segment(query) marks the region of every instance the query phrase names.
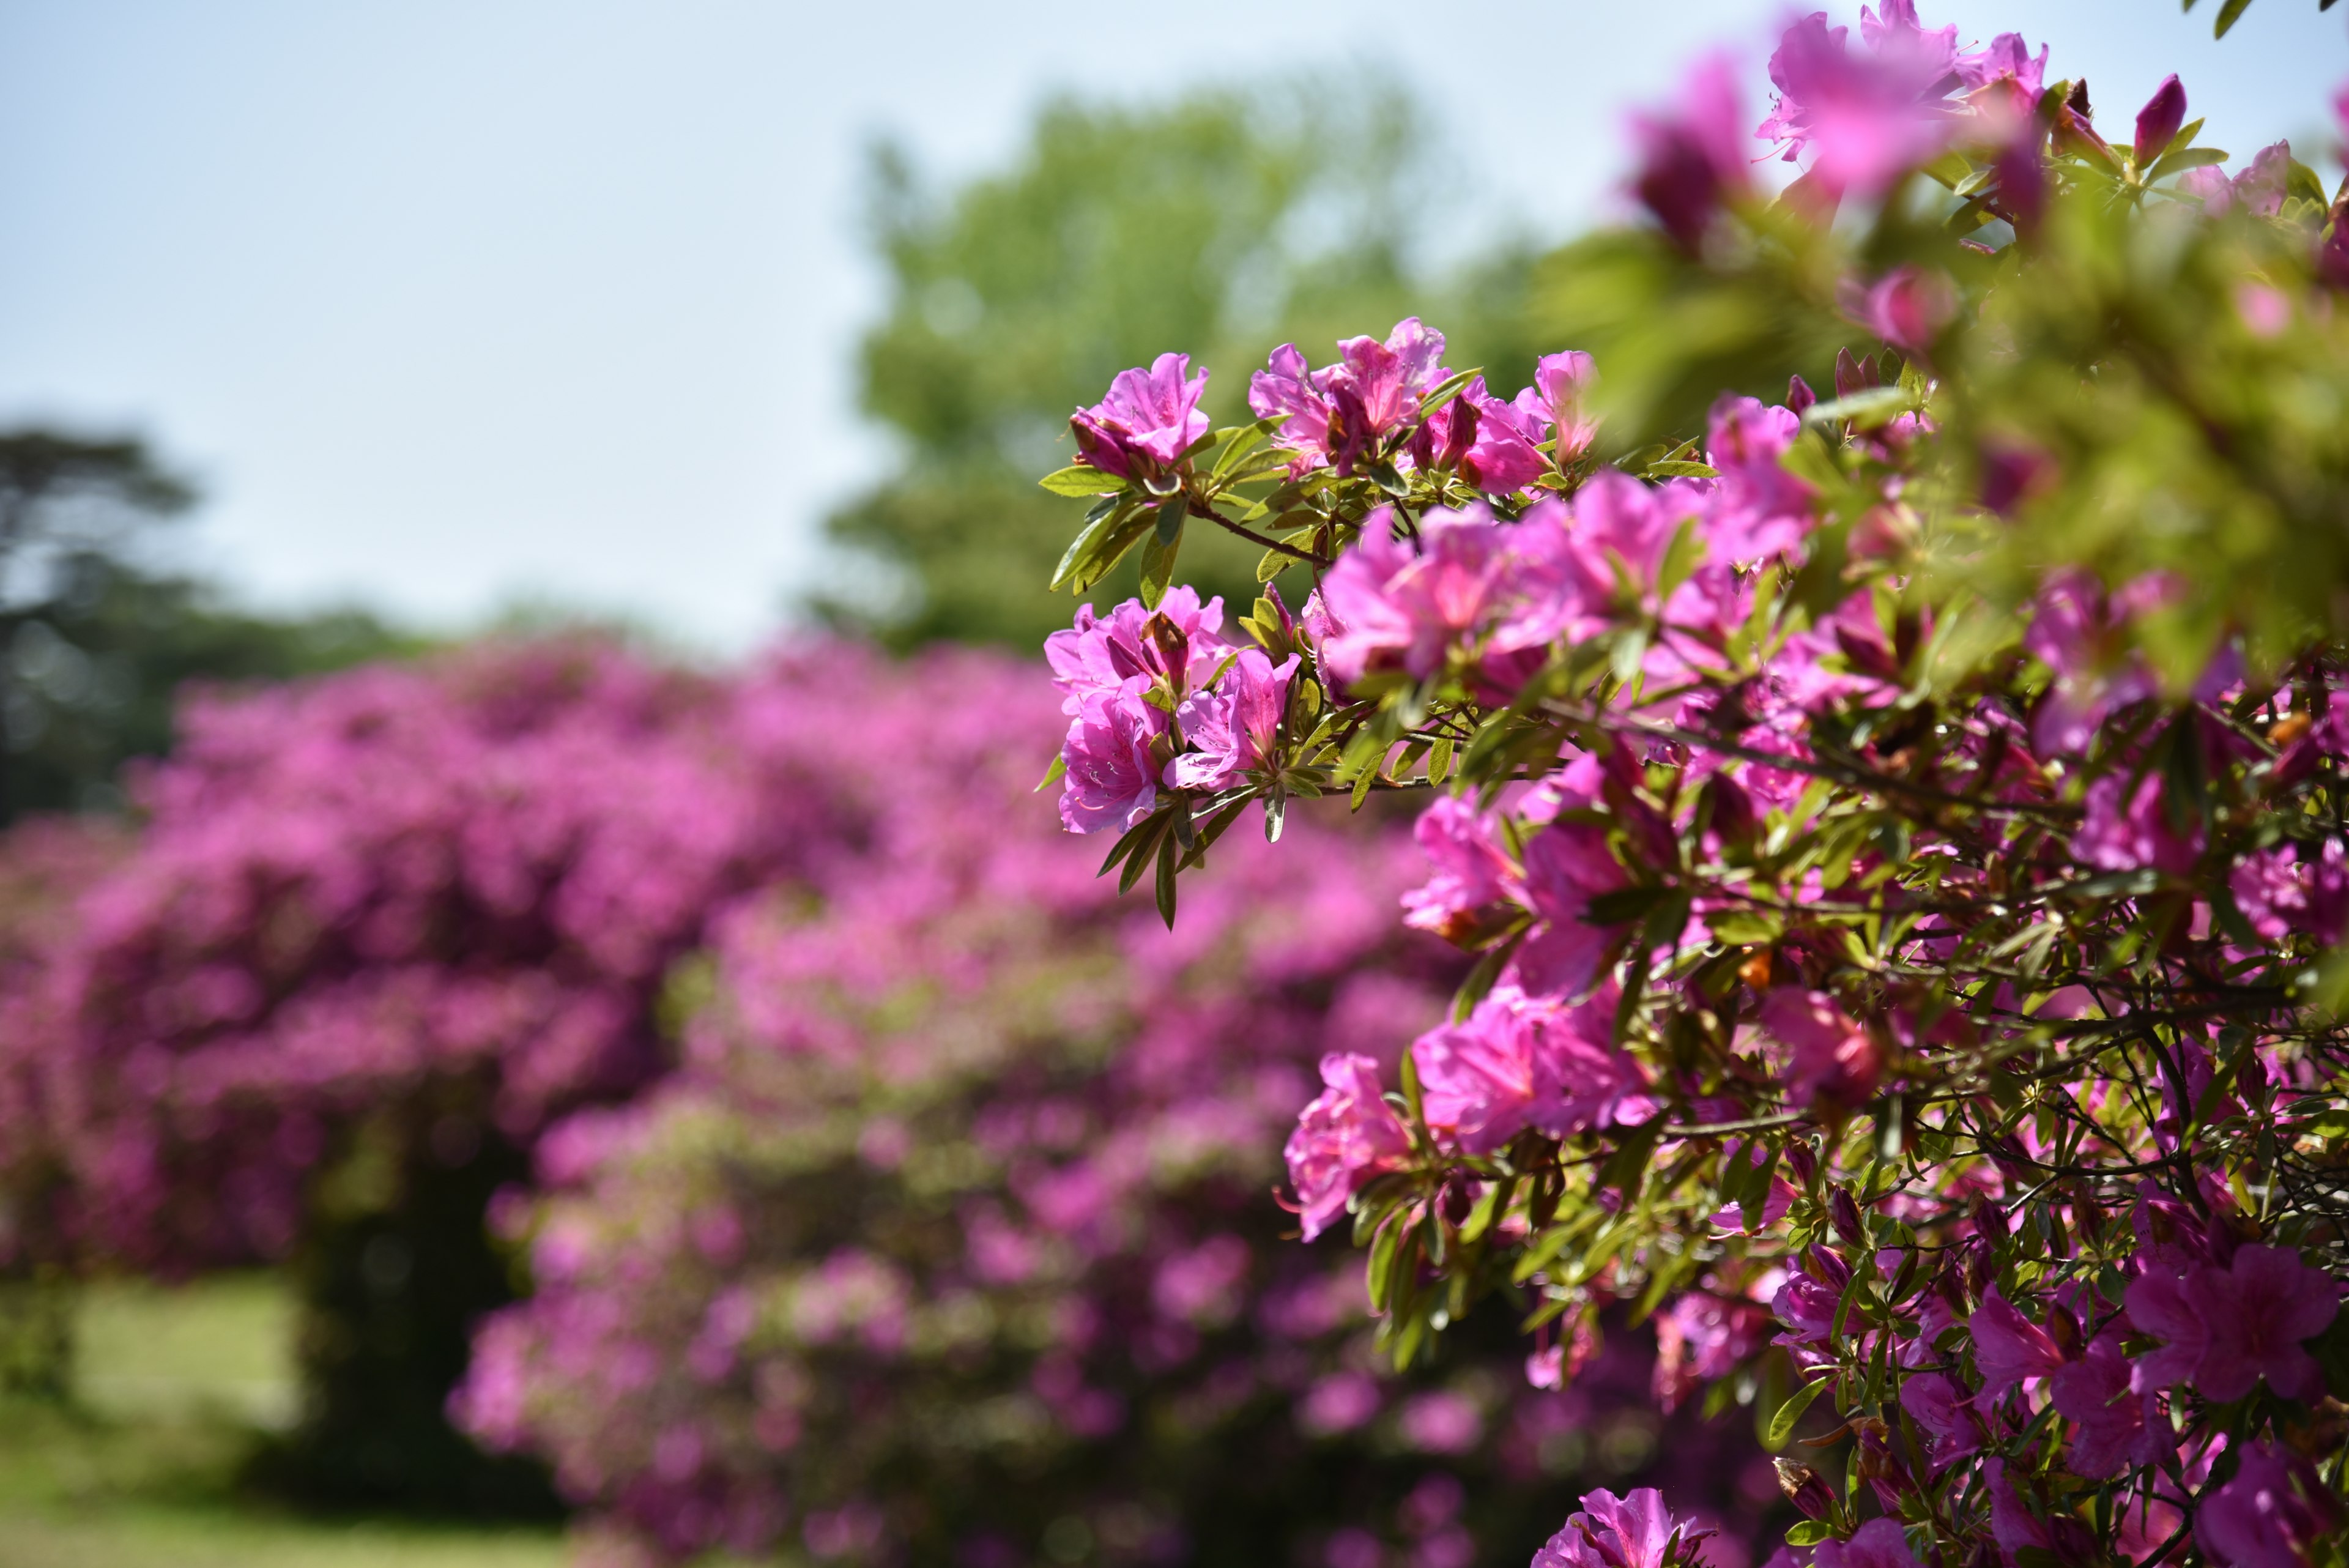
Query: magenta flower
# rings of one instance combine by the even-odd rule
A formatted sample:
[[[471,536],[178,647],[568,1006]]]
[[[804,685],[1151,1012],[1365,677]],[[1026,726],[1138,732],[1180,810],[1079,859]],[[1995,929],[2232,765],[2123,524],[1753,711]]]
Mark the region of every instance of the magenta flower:
[[[2199,821],[2189,821],[2188,834],[2182,836],[2173,828],[2165,800],[2165,778],[2150,772],[2132,783],[2122,774],[2108,774],[2091,784],[2085,799],[2085,818],[2072,842],[2073,853],[2086,864],[2106,870],[2122,871],[2150,868],[2180,877],[2191,872],[2203,849],[2203,833]]]
[[[2203,1500],[2195,1518],[2195,1537],[2215,1558],[2232,1568],[2307,1568],[2314,1547],[2342,1525],[2341,1507],[2303,1457],[2278,1448],[2264,1437],[2243,1449],[2235,1476]]]
[[[1171,587],[1154,613],[1144,608],[1137,598],[1126,600],[1104,617],[1097,617],[1091,604],[1079,606],[1072,628],[1052,633],[1045,640],[1045,653],[1056,685],[1063,693],[1063,711],[1075,716],[1084,695],[1116,691],[1137,675],[1150,681],[1164,678],[1178,690],[1187,690],[1213,673],[1231,647],[1221,635],[1225,609],[1219,596],[1202,603],[1191,586]]]
[[[1700,61],[1684,79],[1679,102],[1662,113],[1635,113],[1630,123],[1639,165],[1630,188],[1665,230],[1683,249],[1694,250],[1723,207],[1751,194],[1751,176],[1742,146],[1746,112],[1733,61],[1715,54]]]
[[[2076,1424],[2066,1463],[2074,1473],[2088,1478],[2112,1479],[2132,1465],[2155,1463],[2177,1445],[2158,1407],[2158,1386],[2134,1386],[2131,1365],[2120,1349],[2120,1332],[2109,1329],[2092,1343],[2083,1359],[2057,1369],[2051,1378],[2052,1397],[2058,1413]]]
[[[1416,821],[1413,836],[1432,865],[1429,881],[1402,895],[1405,924],[1454,940],[1475,930],[1479,912],[1514,898],[1523,883],[1516,867],[1504,846],[1493,818],[1457,798],[1439,796]]]
[[[1925,1436],[1926,1459],[1936,1472],[1980,1449],[1983,1437],[1982,1428],[1963,1389],[1950,1377],[1940,1373],[1925,1373],[1909,1377],[1899,1390],[1901,1407]]]
[[[1686,1522],[1671,1517],[1659,1490],[1642,1487],[1620,1498],[1601,1488],[1583,1496],[1580,1509],[1534,1556],[1529,1568],[1661,1568],[1676,1540],[1683,1547],[1711,1532],[1692,1532]]]
[[[1545,545],[1550,535],[1527,524],[1499,524],[1481,502],[1459,511],[1433,510],[1422,518],[1420,552],[1392,535],[1392,511],[1382,507],[1366,518],[1361,540],[1329,571],[1320,592],[1323,614],[1330,624],[1318,649],[1326,671],[1343,686],[1373,670],[1398,670],[1419,680],[1441,670],[1453,649],[1473,645],[1487,660],[1545,647],[1557,632],[1557,606],[1540,590],[1540,571],[1526,572],[1522,550]]]
[[[1549,469],[1549,462],[1538,449],[1547,435],[1547,416],[1532,388],[1521,392],[1514,402],[1504,402],[1486,394],[1478,377],[1454,404],[1469,400],[1476,413],[1475,437],[1459,461],[1460,477],[1485,494],[1503,495],[1521,491]]]
[[[1261,419],[1286,419],[1273,440],[1296,454],[1291,462],[1292,476],[1331,463],[1336,455],[1333,441],[1334,406],[1323,391],[1303,354],[1292,344],[1284,344],[1271,352],[1267,369],[1252,374],[1247,400],[1250,410]]]
[[[2189,100],[2178,77],[2175,73],[2165,78],[2139,111],[2136,119],[2133,155],[2140,173],[2159,159],[2184,123]]]
[[[1278,733],[1286,710],[1290,682],[1300,662],[1295,653],[1276,667],[1263,652],[1250,647],[1242,650],[1212,691],[1195,693],[1178,707],[1175,719],[1183,735],[1195,750],[1175,757],[1167,766],[1164,781],[1173,788],[1214,790],[1226,788],[1248,774],[1277,764],[1279,753]]]
[[[1493,1153],[1528,1126],[1555,1137],[1623,1121],[1640,1121],[1653,1113],[1644,1075],[1634,1060],[1612,1044],[1614,996],[1609,989],[1577,1007],[1564,1007],[1502,984],[1461,1023],[1439,1026],[1416,1039],[1411,1049],[1423,1087],[1423,1107],[1428,1125],[1469,1154]]]
[[[1996,36],[1983,50],[1956,57],[1956,71],[1977,113],[1988,112],[2005,118],[2019,118],[2031,113],[2044,91],[2050,48],[2044,45],[2036,57],[2030,56],[2027,44],[2019,34],[2008,33]],[[1953,38],[1955,28],[1942,30]]]
[[[1521,406],[1531,396],[1555,429],[1557,462],[1562,466],[1584,455],[1595,439],[1600,421],[1586,410],[1587,399],[1597,376],[1593,356],[1577,349],[1543,356],[1537,361],[1534,386],[1518,396]]]
[[[1209,429],[1209,420],[1197,407],[1208,379],[1206,370],[1188,379],[1188,356],[1172,352],[1161,355],[1147,370],[1133,368],[1118,373],[1102,402],[1071,416],[1080,461],[1119,477],[1133,477],[1140,467],[1172,468]]]
[[[1155,801],[1159,769],[1153,758],[1153,743],[1166,732],[1166,715],[1143,699],[1150,682],[1136,675],[1113,691],[1095,691],[1083,695],[1063,746],[1066,776],[1059,810],[1068,831],[1081,834],[1130,828],[1150,812]]]
[[[1888,0],[1881,23],[1863,10],[1865,54],[1847,48],[1847,28],[1827,28],[1824,12],[1803,17],[1787,29],[1768,66],[1778,92],[1775,111],[1755,132],[1758,139],[1784,144],[1788,161],[1815,147],[1812,172],[1827,192],[1871,198],[1882,194],[1905,171],[1937,156],[1952,140],[1957,121],[1947,94],[1958,82],[1954,26],[1929,33],[1919,26],[1909,0]]]
[[[1525,901],[1544,922],[1519,947],[1512,967],[1520,985],[1537,994],[1573,994],[1589,984],[1619,941],[1626,926],[1594,924],[1588,917],[1596,898],[1630,887],[1630,877],[1610,849],[1603,828],[1579,824],[1559,824],[1534,835],[1525,847]]]
[[[2206,1399],[2225,1403],[2247,1397],[2261,1379],[2284,1398],[2316,1399],[2324,1386],[2322,1369],[2302,1343],[2323,1332],[2339,1310],[2338,1288],[2326,1273],[2307,1266],[2294,1250],[2266,1245],[2240,1246],[2227,1269],[2206,1265],[2189,1278],[2188,1294],[2207,1327],[2207,1338],[2195,1382]]]
[[[2135,1376],[2139,1386],[2150,1388],[2167,1388],[2196,1378],[2209,1337],[2209,1327],[2190,1296],[2188,1279],[2199,1269],[2179,1270],[2150,1265],[2125,1292],[2125,1308],[2130,1324],[2141,1333],[2165,1342],[2164,1346],[2137,1358]]]
[[[1772,991],[1763,1001],[1757,1021],[1762,1032],[1792,1049],[1785,1078],[1789,1101],[1806,1104],[1822,1100],[1848,1107],[1864,1104],[1872,1094],[1881,1070],[1883,1054],[1874,1039],[1824,992],[1783,988]]]
[[[1446,344],[1443,334],[1428,328],[1415,317],[1400,321],[1383,342],[1363,336],[1340,342],[1340,362],[1327,372],[1326,392],[1337,408],[1350,438],[1358,441],[1388,433],[1417,416],[1421,399],[1444,379],[1446,373],[1440,362]]]
[[[1380,1172],[1400,1167],[1410,1152],[1410,1136],[1381,1095],[1376,1061],[1365,1055],[1332,1053],[1319,1063],[1324,1091],[1303,1109],[1283,1154],[1297,1198],[1304,1239],[1309,1241],[1338,1221],[1352,1194]]]
[[[1857,320],[1881,338],[1912,355],[1924,355],[1956,315],[1957,302],[1953,289],[1943,275],[1904,265],[1866,290],[1853,313]]]
[[[2007,1389],[2025,1380],[2051,1376],[2064,1366],[2064,1357],[2047,1333],[2023,1317],[1992,1285],[1970,1321],[1976,1365],[1982,1381],[1978,1401],[1986,1407]]]
[[[2349,874],[2340,839],[2328,838],[2313,859],[2304,846],[2282,846],[2248,855],[2230,872],[2229,886],[2240,909],[2259,936],[2271,942],[2279,942],[2293,932],[2307,932],[2328,945],[2338,942],[2349,926]]]
[[[1898,1520],[1879,1516],[1860,1525],[1847,1542],[1830,1538],[1818,1543],[1813,1554],[1813,1568],[1920,1568],[1919,1562],[1909,1545],[1905,1533]]]
[[[1667,1411],[1677,1407],[1699,1386],[1728,1376],[1764,1346],[1771,1314],[1756,1303],[1726,1299],[1703,1291],[1692,1291],[1680,1296],[1670,1312],[1655,1319],[1658,1347],[1653,1386],[1657,1398]]]
[[[2056,677],[2033,720],[2033,743],[2044,752],[2085,753],[2096,729],[2113,711],[2156,694],[2159,683],[2127,646],[2127,625],[2133,609],[2155,591],[2150,587],[2107,596],[2095,578],[2083,571],[2051,574],[2035,601],[2024,639],[2024,649],[2048,666]]]
[[[1790,408],[1765,406],[1752,398],[1723,397],[1713,405],[1709,417],[1707,457],[1721,475],[1715,502],[1705,521],[1708,553],[1713,559],[1745,565],[1784,553],[1801,542],[1813,526],[1816,492],[1808,483],[1785,469],[1782,459],[1802,430],[1800,419]]]

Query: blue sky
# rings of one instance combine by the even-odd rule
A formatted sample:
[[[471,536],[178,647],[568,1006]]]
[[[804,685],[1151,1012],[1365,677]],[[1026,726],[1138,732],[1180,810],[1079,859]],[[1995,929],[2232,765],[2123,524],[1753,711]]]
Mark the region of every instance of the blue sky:
[[[1569,3],[1436,6],[1377,0],[1113,5],[567,0],[0,0],[0,419],[144,431],[200,475],[212,498],[181,548],[258,603],[293,607],[357,599],[431,625],[459,626],[524,596],[631,614],[715,651],[745,648],[777,624],[789,594],[824,569],[814,526],[825,505],[885,462],[886,446],[853,414],[848,353],[882,299],[856,232],[856,182],[867,138],[894,130],[936,171],[975,171],[1009,155],[1036,101],[1052,89],[1150,96],[1305,60],[1381,65],[1423,94],[1467,182],[1459,207],[1480,223],[1563,234],[1601,210],[1618,167],[1622,109],[1663,90],[1691,52],[1713,41],[1758,48],[1784,7],[1765,0],[1686,0],[1671,7]],[[2056,73],[2087,76],[2105,118],[2122,126],[2166,70],[2178,69],[2212,139],[2241,154],[2282,134],[2307,152],[2325,140],[2324,97],[2349,74],[2349,7],[2320,17],[2312,0],[2261,0],[2223,45],[2166,0],[1966,3],[1926,8],[1974,41],[2010,28],[2054,44]]]

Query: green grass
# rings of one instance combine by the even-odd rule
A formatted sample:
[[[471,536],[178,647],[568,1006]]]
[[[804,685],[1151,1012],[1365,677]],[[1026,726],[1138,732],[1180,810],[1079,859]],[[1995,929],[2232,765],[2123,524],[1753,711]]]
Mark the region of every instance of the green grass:
[[[560,1534],[543,1531],[440,1528],[395,1521],[325,1521],[265,1508],[238,1495],[233,1478],[257,1431],[284,1428],[297,1410],[292,1361],[293,1303],[281,1282],[267,1275],[239,1275],[174,1288],[140,1284],[98,1285],[86,1292],[78,1309],[77,1397],[71,1408],[31,1401],[0,1402],[0,1568],[558,1568],[565,1557]]]

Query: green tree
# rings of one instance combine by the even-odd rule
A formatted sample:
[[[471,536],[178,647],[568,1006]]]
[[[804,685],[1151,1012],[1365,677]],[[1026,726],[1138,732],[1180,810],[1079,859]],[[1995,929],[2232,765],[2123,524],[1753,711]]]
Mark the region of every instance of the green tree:
[[[1222,367],[1206,400],[1218,423],[1244,416],[1247,369],[1286,340],[1325,358],[1336,338],[1418,313],[1452,335],[1452,364],[1488,366],[1496,387],[1515,388],[1532,374],[1533,343],[1520,327],[1529,256],[1506,250],[1438,289],[1423,277],[1405,243],[1441,178],[1423,150],[1432,142],[1410,101],[1391,85],[1330,92],[1301,82],[1270,89],[1201,91],[1158,107],[1104,106],[1063,99],[1046,107],[1012,166],[942,194],[926,187],[903,151],[884,146],[873,161],[871,222],[891,283],[889,309],[861,346],[862,405],[902,442],[897,470],[828,519],[833,540],[883,565],[903,590],[889,601],[821,600],[819,609],[905,644],[947,638],[1032,646],[1069,619],[1070,601],[1042,590],[1066,542],[1065,508],[1034,485],[1034,474],[1069,461],[1068,413],[1098,400],[1115,372],[1173,348]],[[1256,553],[1232,541],[1198,538],[1185,578],[1245,604],[1253,597]],[[1131,567],[1098,590],[1112,601],[1133,592]]]
[[[188,680],[234,680],[284,679],[414,650],[422,644],[356,610],[276,618],[234,608],[213,584],[141,564],[152,531],[193,506],[197,493],[135,439],[88,440],[29,429],[0,434],[0,825],[36,811],[105,808],[119,799],[116,780],[124,761],[168,750],[178,690]]]

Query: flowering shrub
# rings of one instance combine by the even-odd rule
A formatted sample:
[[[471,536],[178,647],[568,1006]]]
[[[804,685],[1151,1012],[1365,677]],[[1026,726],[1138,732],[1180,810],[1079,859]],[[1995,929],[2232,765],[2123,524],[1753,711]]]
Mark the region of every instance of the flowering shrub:
[[[1338,1568],[1460,1568],[1495,1544],[1529,1549],[1553,1476],[1642,1468],[1657,1445],[1641,1357],[1618,1354],[1572,1397],[1526,1387],[1506,1324],[1466,1326],[1461,1355],[1400,1385],[1381,1378],[1360,1282],[1346,1255],[1296,1248],[1293,1225],[1270,1200],[1282,1129],[1314,1095],[1317,1057],[1389,1070],[1457,971],[1441,945],[1393,930],[1389,915],[1414,855],[1398,835],[1300,825],[1283,857],[1234,845],[1174,933],[1119,908],[1029,784],[985,778],[918,798],[947,822],[927,847],[875,858],[817,904],[787,893],[739,908],[679,991],[690,1009],[678,1075],[647,1100],[564,1123],[539,1148],[546,1200],[504,1207],[500,1222],[528,1238],[535,1294],[484,1326],[456,1412],[485,1443],[546,1453],[564,1490],[591,1508],[612,1561],[676,1560],[717,1543],[758,1552],[782,1542],[818,1560],[1244,1563],[1303,1555]],[[1710,1507],[1744,1517],[1757,1499],[1735,1490],[1751,1442],[1686,1414],[1661,1465]],[[978,718],[1011,758],[1068,722],[1040,687]]]
[[[1803,17],[1772,57],[1773,109],[1752,134],[1730,62],[1705,61],[1674,106],[1638,119],[1633,191],[1655,223],[1572,246],[1554,266],[1547,305],[1591,353],[1544,358],[1531,389],[1505,402],[1414,319],[1319,367],[1286,347],[1250,382],[1255,425],[1204,432],[1120,384],[1050,490],[1096,499],[1059,573],[1080,589],[1138,549],[1144,597],[1055,637],[1050,661],[1071,691],[1062,813],[1174,914],[1176,881],[1257,801],[1274,836],[1291,796],[1433,788],[1417,833],[1430,868],[1404,919],[1477,956],[1446,1020],[1415,1038],[1393,1074],[1335,1055],[1287,1151],[1308,1229],[1351,1221],[1389,1350],[1408,1365],[1486,1294],[1512,1299],[1556,1345],[1579,1345],[1609,1305],[1660,1323],[1667,1387],[1755,1405],[1777,1447],[1816,1403],[1837,1421],[1780,1467],[1795,1563],[2341,1563],[2349,1445],[2349,1040],[2342,779],[2349,485],[2349,213],[2282,143],[2229,176],[2171,78],[2116,143],[2095,129],[2087,92],[2010,34],[1971,51],[1892,0],[1851,31]],[[1597,1491],[1535,1561],[1545,1568],[1658,1568],[1714,1551],[1655,1493]],[[1264,577],[1310,576],[1297,612],[1276,587],[1228,628],[1171,584],[1191,525],[1257,542]],[[1801,169],[1775,197],[1753,175],[1752,135]]]

